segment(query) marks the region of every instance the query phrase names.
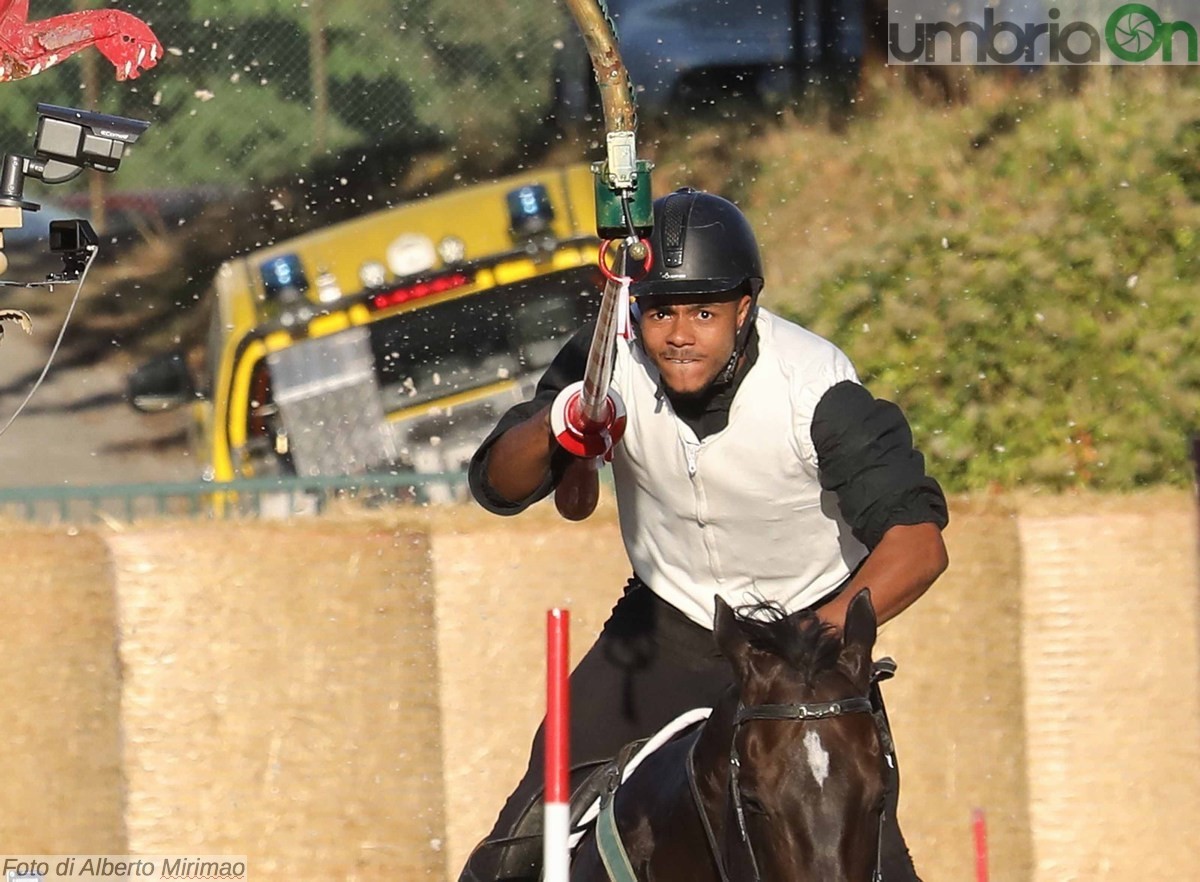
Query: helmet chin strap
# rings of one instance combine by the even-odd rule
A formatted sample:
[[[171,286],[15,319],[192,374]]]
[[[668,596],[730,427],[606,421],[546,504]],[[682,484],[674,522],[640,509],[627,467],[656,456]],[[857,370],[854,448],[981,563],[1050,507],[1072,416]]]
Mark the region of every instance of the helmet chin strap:
[[[736,345],[732,353],[729,360],[718,376],[716,377],[711,385],[713,388],[730,384],[733,380],[741,353],[741,348]]]
[[[750,330],[756,317],[757,303],[755,299],[751,304],[745,319],[736,332],[735,344],[729,360],[725,366],[712,383],[713,387],[731,384],[734,378],[740,358],[744,354],[749,338]]]

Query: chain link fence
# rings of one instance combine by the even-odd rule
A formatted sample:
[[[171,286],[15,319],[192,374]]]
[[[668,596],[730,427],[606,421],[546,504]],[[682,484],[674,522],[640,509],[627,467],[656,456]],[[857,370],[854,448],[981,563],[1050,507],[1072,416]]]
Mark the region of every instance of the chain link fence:
[[[242,518],[279,518],[322,514],[334,510],[363,510],[464,501],[467,497],[466,472],[438,473],[378,472],[364,475],[254,478],[221,483],[205,481],[26,487],[0,487],[0,520],[48,523],[122,523],[167,518],[221,519]]]
[[[113,6],[143,18],[153,29],[167,50],[159,65],[136,80],[117,83],[108,62],[92,48],[43,73],[0,88],[0,142],[5,150],[27,150],[36,120],[34,104],[40,100],[148,119],[155,125],[134,149],[139,160],[112,182],[116,189],[146,189],[148,170],[159,187],[257,184],[349,149],[380,145],[396,151],[519,151],[522,135],[541,125],[553,101],[556,58],[571,22],[563,6],[551,0],[262,0],[121,0]],[[84,0],[32,0],[29,19],[40,20],[96,5]]]

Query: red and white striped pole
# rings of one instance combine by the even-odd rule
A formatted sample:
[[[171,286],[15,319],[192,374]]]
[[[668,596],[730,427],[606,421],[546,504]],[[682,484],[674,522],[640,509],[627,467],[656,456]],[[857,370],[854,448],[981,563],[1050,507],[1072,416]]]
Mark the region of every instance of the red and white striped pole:
[[[570,857],[569,852],[569,718],[569,611],[555,607],[547,612],[547,704],[545,728],[545,761],[543,879],[547,882],[568,882]]]

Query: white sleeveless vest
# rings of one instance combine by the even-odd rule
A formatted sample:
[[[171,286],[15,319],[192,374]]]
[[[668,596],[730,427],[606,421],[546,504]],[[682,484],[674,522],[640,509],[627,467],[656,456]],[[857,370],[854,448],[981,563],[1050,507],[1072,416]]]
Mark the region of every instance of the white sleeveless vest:
[[[614,479],[623,541],[635,573],[658,595],[703,626],[712,628],[716,594],[734,606],[761,599],[774,600],[793,612],[816,601],[843,582],[867,553],[841,518],[835,494],[821,490],[811,435],[813,413],[824,392],[840,381],[859,381],[848,357],[828,341],[761,308],[756,315],[760,354],[735,393],[726,428],[700,442],[659,392],[659,373],[636,340],[619,341],[613,383],[628,408],[628,427],[613,456]]]

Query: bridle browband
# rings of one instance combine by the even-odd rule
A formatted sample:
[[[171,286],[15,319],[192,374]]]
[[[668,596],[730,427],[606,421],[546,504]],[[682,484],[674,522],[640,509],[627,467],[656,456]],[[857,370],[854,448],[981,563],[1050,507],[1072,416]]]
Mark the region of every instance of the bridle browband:
[[[739,781],[740,757],[737,750],[736,738],[739,727],[752,720],[794,721],[803,722],[824,720],[855,713],[869,713],[878,720],[873,702],[864,695],[837,700],[818,702],[778,703],[744,706],[739,703],[734,718],[730,749],[730,793],[733,800],[740,835],[745,846],[756,882],[763,882],[756,856],[747,829],[744,804]],[[687,751],[686,770],[694,802],[706,834],[722,882],[730,882],[719,848],[701,799],[695,777],[693,755],[698,738]],[[876,865],[873,875],[874,882],[882,882],[881,862],[883,817],[881,813],[879,827]]]

